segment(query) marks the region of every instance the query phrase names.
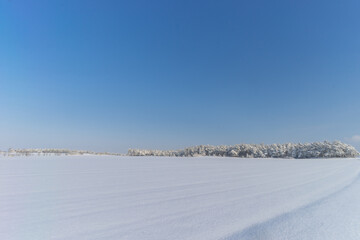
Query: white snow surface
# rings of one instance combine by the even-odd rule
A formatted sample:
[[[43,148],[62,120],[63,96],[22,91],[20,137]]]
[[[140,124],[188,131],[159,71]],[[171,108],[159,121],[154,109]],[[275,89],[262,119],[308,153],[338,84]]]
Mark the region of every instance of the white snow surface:
[[[260,239],[360,239],[360,160],[353,159],[250,159],[215,157],[130,157],[108,156],[32,156],[28,157],[0,157],[0,239],[14,240],[85,239],[163,240]]]

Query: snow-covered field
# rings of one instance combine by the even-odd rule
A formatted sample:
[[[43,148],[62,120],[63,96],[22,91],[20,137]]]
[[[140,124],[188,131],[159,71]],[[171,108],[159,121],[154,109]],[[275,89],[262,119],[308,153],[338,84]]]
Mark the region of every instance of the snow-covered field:
[[[252,159],[207,157],[189,158],[154,157],[67,156],[34,156],[30,157],[0,157],[0,239],[13,240],[84,239],[179,240],[192,239],[196,240],[229,239],[360,239],[360,161],[356,159],[308,159],[304,160],[284,159]]]

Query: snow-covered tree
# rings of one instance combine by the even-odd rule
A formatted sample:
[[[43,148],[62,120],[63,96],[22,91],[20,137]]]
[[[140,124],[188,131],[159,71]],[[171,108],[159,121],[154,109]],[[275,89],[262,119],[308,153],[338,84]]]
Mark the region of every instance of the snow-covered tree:
[[[185,148],[186,149],[173,151],[147,150],[131,149],[127,152],[129,156],[177,156],[181,157],[183,156],[187,157],[194,156],[226,156],[231,157],[254,158],[341,158],[357,157],[360,153],[352,146],[338,141],[330,142],[324,141],[326,142],[303,143],[305,144],[299,143],[273,144],[269,145],[259,144],[241,144],[229,146],[215,146],[203,145]]]

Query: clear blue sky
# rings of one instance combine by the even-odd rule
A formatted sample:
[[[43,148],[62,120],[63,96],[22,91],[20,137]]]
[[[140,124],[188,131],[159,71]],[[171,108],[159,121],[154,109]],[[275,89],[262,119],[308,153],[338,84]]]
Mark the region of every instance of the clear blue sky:
[[[48,147],[82,149],[101,151],[125,152],[129,148],[175,149],[198,144],[219,144],[297,142],[331,140],[341,140],[359,144],[360,120],[360,0],[250,1],[150,1],[32,0],[0,0],[0,149],[34,147]]]

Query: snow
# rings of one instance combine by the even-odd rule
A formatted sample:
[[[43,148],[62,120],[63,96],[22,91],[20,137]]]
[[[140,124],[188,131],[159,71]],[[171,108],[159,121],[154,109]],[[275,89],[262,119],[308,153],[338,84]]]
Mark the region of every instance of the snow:
[[[197,239],[356,239],[360,239],[359,219],[360,213],[360,183],[359,179],[360,163],[359,159],[253,159],[210,157],[147,157],[103,156],[31,156],[27,157],[0,157],[0,239],[38,240],[59,239],[124,239],[128,240]]]

